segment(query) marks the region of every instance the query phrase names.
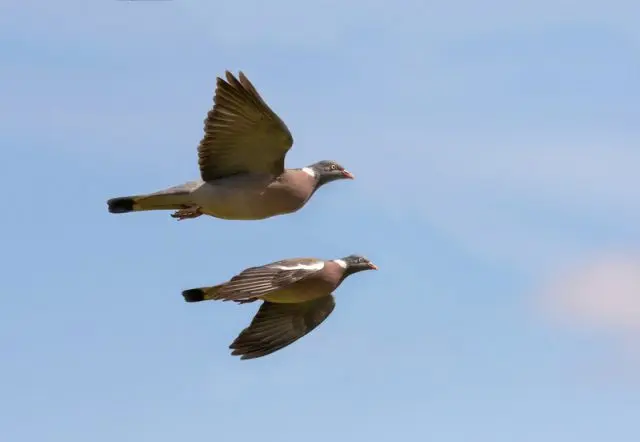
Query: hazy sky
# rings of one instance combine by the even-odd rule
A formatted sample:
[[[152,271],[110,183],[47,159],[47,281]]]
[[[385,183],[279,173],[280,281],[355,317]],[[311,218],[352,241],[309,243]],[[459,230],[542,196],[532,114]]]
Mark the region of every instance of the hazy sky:
[[[640,4],[636,1],[405,1],[136,1],[9,1],[0,2],[0,139],[5,207],[1,234],[4,301],[0,310],[0,434],[10,442],[328,441],[549,442],[637,442],[640,438],[640,71]],[[291,168],[333,158],[355,173],[357,180],[326,185],[300,213],[259,222],[230,222],[203,217],[178,223],[165,212],[109,215],[105,201],[114,196],[153,191],[198,177],[196,150],[218,75],[242,69],[293,132],[295,144],[286,161]],[[294,345],[263,359],[245,361],[229,356],[228,345],[250,320],[257,305],[184,304],[180,290],[220,282],[246,267],[294,256],[338,257],[362,252],[381,268],[352,277],[337,291],[337,309],[318,329]]]

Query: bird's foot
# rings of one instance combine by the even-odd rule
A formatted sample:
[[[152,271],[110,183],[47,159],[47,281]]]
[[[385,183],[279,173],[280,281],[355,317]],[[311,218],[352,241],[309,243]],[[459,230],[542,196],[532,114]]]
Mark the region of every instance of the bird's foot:
[[[256,297],[251,299],[247,299],[235,300],[233,301],[239,304],[251,303],[257,301]]]
[[[187,219],[196,218],[202,215],[201,209],[195,205],[194,207],[190,207],[183,209],[177,211],[170,215],[174,218],[177,218],[179,221]]]

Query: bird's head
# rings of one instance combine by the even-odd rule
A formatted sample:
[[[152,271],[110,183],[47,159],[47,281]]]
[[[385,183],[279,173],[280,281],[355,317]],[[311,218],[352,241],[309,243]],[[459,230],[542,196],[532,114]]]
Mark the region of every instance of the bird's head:
[[[354,179],[353,175],[337,162],[330,160],[325,160],[314,163],[306,168],[306,169],[313,172],[313,174],[318,181],[317,188],[332,181],[343,179]]]
[[[378,270],[378,267],[365,257],[360,255],[353,254],[335,261],[342,267],[345,269],[345,277],[352,274],[362,271],[369,270]]]

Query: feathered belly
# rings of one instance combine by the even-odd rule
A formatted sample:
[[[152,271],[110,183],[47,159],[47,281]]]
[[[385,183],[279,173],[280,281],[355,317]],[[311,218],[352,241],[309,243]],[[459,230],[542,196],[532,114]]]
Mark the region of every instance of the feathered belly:
[[[299,281],[289,286],[265,295],[262,299],[275,303],[297,303],[309,301],[329,295],[336,287],[336,284],[325,278],[312,276],[312,277]]]
[[[219,218],[233,220],[254,220],[267,218],[281,214],[290,213],[299,209],[306,201],[295,193],[283,188],[274,188],[270,182],[255,182],[213,184],[205,183],[193,193],[193,201],[200,206],[203,213]]]

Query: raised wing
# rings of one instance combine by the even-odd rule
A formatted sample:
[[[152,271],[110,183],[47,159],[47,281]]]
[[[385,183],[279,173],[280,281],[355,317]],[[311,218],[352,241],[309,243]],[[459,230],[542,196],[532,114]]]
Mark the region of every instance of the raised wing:
[[[225,80],[218,78],[214,99],[214,106],[209,112],[204,123],[205,134],[198,148],[199,163],[202,179],[208,181],[241,173],[266,173],[278,176],[284,171],[284,161],[286,154],[293,144],[293,138],[285,123],[274,113],[260,96],[255,88],[241,71],[238,80],[227,70]]]
[[[313,330],[327,318],[335,308],[335,299],[333,295],[328,296],[301,303],[283,304],[264,302],[248,327],[243,330],[230,346],[233,355],[239,355],[243,359],[251,359],[268,355],[293,343]]]
[[[221,285],[220,289],[210,299],[228,301],[236,301],[256,298],[285,287],[310,276],[322,270],[325,265],[324,261],[312,258],[298,258],[279,261],[262,266],[248,268],[232,278],[226,283]]]

